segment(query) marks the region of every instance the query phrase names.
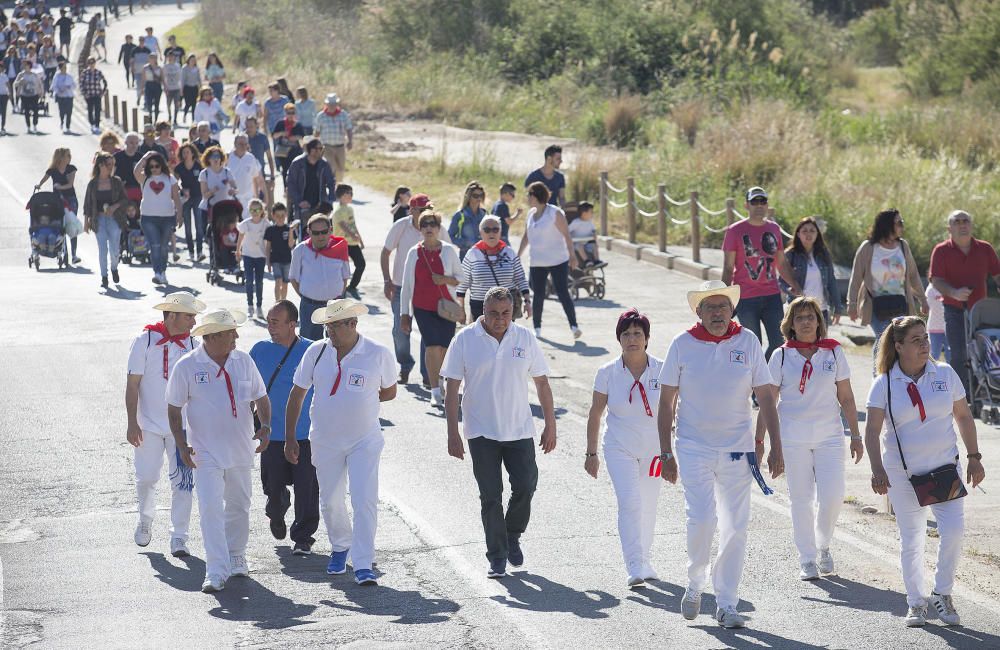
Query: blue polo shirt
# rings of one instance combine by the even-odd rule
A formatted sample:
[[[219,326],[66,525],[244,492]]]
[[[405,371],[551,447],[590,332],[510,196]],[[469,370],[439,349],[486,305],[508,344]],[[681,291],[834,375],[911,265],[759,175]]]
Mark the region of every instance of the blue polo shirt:
[[[565,177],[561,171],[555,170],[552,178],[546,178],[543,173],[541,167],[531,172],[525,179],[525,189],[534,182],[542,182],[550,190],[550,197],[548,203],[554,205],[560,205],[560,201],[559,194],[560,190],[566,187]]]
[[[313,341],[300,337],[299,338],[270,388],[269,395],[272,413],[270,441],[283,441],[285,437],[285,418],[287,403],[293,384],[293,376],[304,354]],[[255,344],[251,350],[250,355],[257,367],[266,385],[287,351],[287,347],[268,341],[262,341]],[[311,388],[305,397],[296,432],[296,440],[308,440],[310,425],[309,414],[313,392]]]

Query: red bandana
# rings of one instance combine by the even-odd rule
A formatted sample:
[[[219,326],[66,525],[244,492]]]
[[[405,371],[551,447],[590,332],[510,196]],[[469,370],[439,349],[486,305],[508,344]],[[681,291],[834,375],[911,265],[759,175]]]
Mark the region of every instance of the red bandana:
[[[230,400],[231,404],[231,411],[234,418],[238,418],[235,396],[230,375],[222,366],[217,374],[217,377],[224,375]]]
[[[632,404],[632,395],[635,388],[638,387],[640,396],[642,400],[645,411],[648,417],[654,417],[643,385],[640,380],[636,379],[630,389],[629,394],[629,403]],[[623,360],[623,368],[627,369]],[[647,366],[648,368],[648,361]]]
[[[473,247],[488,255],[496,255],[507,245],[501,239],[496,247],[489,247],[485,241],[479,240]]]
[[[662,470],[662,461],[659,456],[654,456],[650,464],[649,471],[649,477],[660,477]]]
[[[146,331],[154,332],[163,336],[155,345],[163,345],[163,375],[164,379],[168,379],[168,371],[169,343],[174,342],[183,349],[187,349],[183,342],[189,338],[189,333],[185,333],[172,336],[169,333],[164,323],[162,321],[154,324],[146,325],[144,329]]]
[[[822,339],[812,342],[806,342],[790,339],[784,344],[786,348],[795,349],[825,349],[832,350],[841,345],[835,339]],[[807,382],[811,377],[813,370],[811,359],[806,359],[805,363],[802,370],[799,387],[800,393],[804,393]]]
[[[725,334],[721,336],[716,336],[712,334],[700,323],[699,323],[687,331],[697,339],[703,341],[717,343],[728,339],[738,334],[742,331],[742,327],[734,321],[731,321]]]
[[[912,382],[907,384],[907,392],[910,397],[912,405],[916,406],[919,410],[920,418],[922,422],[926,420],[926,414],[923,402],[918,388],[916,384]]]
[[[331,112],[328,108],[324,108],[324,113],[329,116],[334,117],[338,115],[339,115],[342,110],[340,106],[338,106],[332,111]]]
[[[335,395],[339,387],[339,382],[340,384],[342,370],[341,366],[341,362],[339,358],[337,360],[338,372],[334,382],[331,390],[330,395],[331,396]]]
[[[314,252],[316,257],[323,256],[332,259],[339,259],[346,262],[349,258],[347,241],[343,238],[334,236],[330,236],[327,247],[323,249],[314,249],[311,238],[304,240],[307,247]]]

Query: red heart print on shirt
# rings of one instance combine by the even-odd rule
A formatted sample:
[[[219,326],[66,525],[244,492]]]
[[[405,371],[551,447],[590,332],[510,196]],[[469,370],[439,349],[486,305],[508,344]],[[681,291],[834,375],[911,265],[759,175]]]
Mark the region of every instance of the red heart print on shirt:
[[[149,184],[150,188],[157,194],[158,194],[165,188],[165,183],[161,181],[150,181]]]

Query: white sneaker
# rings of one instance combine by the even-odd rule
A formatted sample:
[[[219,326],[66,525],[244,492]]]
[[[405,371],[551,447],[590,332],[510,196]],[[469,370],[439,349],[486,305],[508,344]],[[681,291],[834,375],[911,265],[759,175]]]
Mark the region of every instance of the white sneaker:
[[[258,319],[264,319],[265,317],[261,307],[257,306],[255,312],[255,317]]]
[[[534,327],[534,331],[536,338],[540,338],[541,336],[541,329],[540,327],[536,327],[535,329]]]
[[[905,618],[905,625],[908,627],[922,627],[926,624],[927,614],[927,604],[919,606],[911,606],[908,608],[908,612]]]
[[[574,339],[579,339],[582,335],[582,330],[578,327],[573,327],[571,329]]]
[[[636,587],[644,584],[645,580],[641,577],[636,575],[630,575],[627,579],[627,586],[630,588]]]
[[[238,577],[248,577],[250,571],[245,556],[241,555],[234,555],[230,557],[231,572],[231,576]]]
[[[929,603],[937,612],[939,619],[946,625],[960,625],[961,621],[960,617],[955,608],[952,600],[952,596],[932,593],[929,599]]]
[[[819,558],[817,564],[820,573],[826,574],[830,574],[834,572],[834,563],[832,555],[828,548],[820,551]]]
[[[685,592],[681,602],[682,615],[687,620],[694,620],[700,612],[702,594],[699,592],[695,592],[688,588]]]
[[[220,576],[206,576],[201,589],[202,593],[213,593],[221,591],[225,588],[225,580]]]
[[[172,557],[186,557],[190,555],[188,548],[187,548],[185,540],[180,538],[172,538],[170,544],[170,549]]]
[[[160,274],[160,278],[161,284],[166,285],[170,284],[169,283],[166,276],[165,272]]]
[[[440,388],[432,388],[431,393],[431,402],[434,407],[441,407],[443,404],[443,399]]]
[[[802,564],[799,576],[800,580],[807,581],[815,580],[819,578],[819,571],[816,562],[811,561]]]
[[[746,621],[745,617],[738,613],[733,605],[718,609],[716,613],[716,619],[719,624],[728,629],[741,628],[745,627]]]
[[[137,545],[141,547],[145,547],[148,546],[151,540],[152,529],[151,522],[139,521],[135,530],[134,536],[134,540]]]
[[[658,574],[652,567],[649,563],[645,563],[642,568],[640,574],[645,580],[659,580]]]

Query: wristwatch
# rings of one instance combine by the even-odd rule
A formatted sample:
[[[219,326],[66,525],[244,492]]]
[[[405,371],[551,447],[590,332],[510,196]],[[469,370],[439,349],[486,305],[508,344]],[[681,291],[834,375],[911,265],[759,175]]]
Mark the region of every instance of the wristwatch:
[[[597,456],[597,453],[591,453],[587,452],[585,455],[586,458],[595,457]]]
[[[659,460],[660,458],[661,462],[665,462],[670,460],[674,458],[674,455],[670,452],[666,452],[659,455]]]
[[[270,424],[261,424],[259,428],[262,429],[264,429],[271,430],[272,428]]]
[[[982,454],[980,453],[976,453],[974,454],[968,454],[967,457],[969,459],[974,459],[978,461],[982,461]]]

